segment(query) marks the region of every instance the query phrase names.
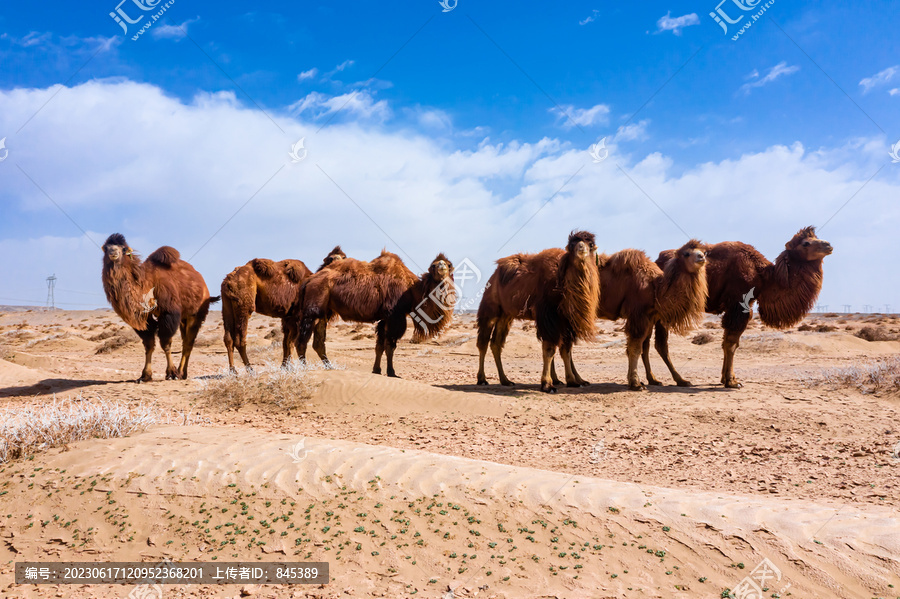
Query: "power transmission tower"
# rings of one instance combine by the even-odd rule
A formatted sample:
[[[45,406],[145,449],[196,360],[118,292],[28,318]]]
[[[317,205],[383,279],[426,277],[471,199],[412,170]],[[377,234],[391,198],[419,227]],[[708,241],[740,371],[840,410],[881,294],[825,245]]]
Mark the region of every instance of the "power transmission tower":
[[[54,294],[57,277],[54,274],[46,279],[48,287],[48,290],[46,306],[51,309],[55,309],[55,294]]]
[[[865,313],[869,313],[871,312],[872,306],[870,305],[864,305],[863,308],[863,312]]]
[[[885,304],[885,314],[891,314],[891,305],[889,304]]]
[[[845,304],[844,306],[843,304],[844,312],[845,313],[850,313],[851,305]]]

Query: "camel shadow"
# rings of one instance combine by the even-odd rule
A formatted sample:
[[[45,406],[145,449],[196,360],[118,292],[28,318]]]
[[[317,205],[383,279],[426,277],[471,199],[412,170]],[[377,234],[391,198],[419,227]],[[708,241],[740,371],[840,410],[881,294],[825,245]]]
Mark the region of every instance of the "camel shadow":
[[[131,382],[130,380],[115,381],[101,380],[79,380],[52,378],[49,378],[31,385],[12,387],[8,387],[0,389],[0,397],[27,396],[36,396],[45,395],[93,386]]]
[[[567,387],[564,383],[557,386],[557,393],[552,395],[608,395],[616,393],[649,393],[682,394],[689,395],[700,391],[707,392],[726,392],[730,390],[718,385],[696,385],[689,387],[681,387],[671,384],[656,386],[647,386],[645,391],[631,391],[626,384],[607,382],[605,383],[593,383],[584,387]],[[518,383],[512,387],[505,387],[495,383],[487,385],[465,384],[447,384],[434,386],[448,390],[496,396],[506,396],[510,397],[521,396],[528,394],[541,393],[540,384],[524,384]]]

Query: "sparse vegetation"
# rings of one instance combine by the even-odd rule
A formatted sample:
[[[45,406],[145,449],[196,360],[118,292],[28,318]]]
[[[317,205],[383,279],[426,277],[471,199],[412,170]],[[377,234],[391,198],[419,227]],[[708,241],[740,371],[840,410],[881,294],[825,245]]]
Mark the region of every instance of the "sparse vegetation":
[[[95,354],[103,354],[112,352],[125,346],[139,341],[137,335],[133,332],[123,328],[115,332],[107,330],[94,337],[106,336],[101,338],[106,339],[96,350]],[[112,335],[106,335],[106,333],[112,333]]]
[[[699,333],[692,338],[691,343],[698,345],[703,345],[711,342],[715,339],[713,335],[709,333],[704,331]]]
[[[829,369],[823,372],[822,379],[826,385],[836,388],[849,388],[856,389],[864,393],[888,392],[900,390],[900,357],[893,356],[884,360],[870,362],[848,367]]]
[[[898,335],[892,334],[882,326],[865,326],[854,333],[855,336],[870,342],[879,341],[892,341],[898,339]]]
[[[301,407],[311,397],[312,387],[306,378],[310,367],[293,362],[285,368],[268,364],[250,371],[242,370],[237,373],[227,372],[211,378],[201,379],[201,388],[198,395],[211,406],[227,409],[236,409],[248,404],[262,405],[281,410],[289,410]]]
[[[132,433],[142,431],[154,424],[187,423],[192,419],[184,414],[167,413],[155,406],[142,403],[130,403],[101,399],[84,399],[80,394],[77,398],[56,400],[0,410],[0,463],[34,454],[39,451],[77,441],[92,438],[124,437]]]

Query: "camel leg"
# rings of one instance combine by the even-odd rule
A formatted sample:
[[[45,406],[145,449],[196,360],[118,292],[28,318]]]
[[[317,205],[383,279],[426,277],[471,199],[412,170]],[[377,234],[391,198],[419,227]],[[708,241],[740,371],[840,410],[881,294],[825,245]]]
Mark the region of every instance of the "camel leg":
[[[234,337],[235,333],[234,326],[234,308],[230,299],[223,293],[222,299],[223,301],[222,309],[223,327],[224,330],[223,337],[230,372],[235,373],[233,353],[234,349]]]
[[[503,368],[501,358],[502,350],[509,332],[512,322],[512,318],[499,318],[493,332],[491,340],[491,348],[495,361],[501,386],[514,386],[514,382],[508,379]]]
[[[289,366],[291,359],[291,348],[295,341],[297,334],[297,329],[296,322],[287,318],[282,318],[282,327],[283,339],[282,343],[283,355],[283,359],[281,367],[285,368]]]
[[[166,380],[177,380],[179,377],[179,372],[174,363],[172,358],[171,351],[172,340],[176,331],[179,327],[181,319],[179,313],[175,312],[167,312],[162,314],[159,319],[159,327],[158,332],[161,346],[166,356],[167,365],[166,370]]]
[[[141,376],[136,382],[140,383],[152,381],[152,369],[151,365],[152,357],[155,348],[156,338],[157,324],[156,320],[152,318],[148,320],[148,328],[142,331],[135,330],[141,339],[145,350],[145,364],[143,368]]]
[[[182,325],[182,356],[179,371],[182,379],[188,379],[188,364],[198,333],[208,314],[209,308],[209,302],[207,299],[201,306],[197,313],[188,317]]]
[[[723,342],[723,348],[724,356],[721,383],[727,388],[741,388],[742,384],[737,379],[734,373],[734,357],[739,345],[741,336],[749,322],[750,314],[739,311],[730,311],[723,316],[722,325],[724,329]]]
[[[590,385],[591,383],[585,380],[580,376],[575,367],[573,357],[573,352],[570,348],[568,361],[573,375],[576,383],[580,386],[584,387]]]
[[[296,339],[296,345],[299,362],[302,364],[306,364],[306,353],[308,344],[313,332],[313,327],[316,320],[310,316],[303,316],[300,322]]]
[[[325,345],[327,326],[327,320],[323,318],[316,320],[314,328],[313,347],[326,369],[331,369],[331,364],[326,353],[326,345]]]
[[[677,385],[681,387],[691,387],[692,383],[682,378],[675,368],[669,356],[668,345],[668,332],[664,325],[660,323],[656,323],[655,328],[655,347],[657,352],[664,362],[671,374]]]
[[[568,387],[582,387],[581,383],[575,373],[572,363],[572,344],[564,342],[560,347],[559,352],[565,369],[566,385]],[[552,379],[552,374],[553,364],[551,360],[551,381]]]
[[[496,327],[497,318],[479,318],[478,323],[478,330],[476,344],[479,351],[479,365],[477,377],[477,385],[488,385],[484,367],[487,350],[490,343],[492,333]]]
[[[649,354],[650,348],[651,335],[648,335],[644,340],[642,346],[642,353],[641,355],[645,370],[648,382],[648,385],[655,386],[662,386],[661,382],[655,378],[652,372]]]
[[[555,367],[555,355],[553,360],[551,360],[550,371],[551,380],[554,385],[559,385],[562,383],[557,374]],[[566,364],[565,363],[564,367],[568,382],[568,377],[569,369],[570,365]]]
[[[645,340],[649,335],[652,329],[652,324],[641,316],[636,316],[628,319],[626,323],[625,330],[627,341],[627,346],[626,351],[628,359],[628,387],[632,390],[644,390],[645,388],[641,381],[637,371],[637,364],[643,350]]]
[[[542,341],[542,346],[543,368],[541,380],[541,391],[547,393],[556,393],[557,389],[553,386],[550,374],[553,359],[556,349],[552,344],[546,341]]]
[[[407,324],[406,316],[404,313],[401,318],[388,320],[386,324],[385,333],[385,350],[387,361],[387,376],[396,378],[400,378],[395,372],[393,364],[393,357],[399,340],[405,332]]]
[[[386,324],[385,320],[380,320],[376,326],[376,337],[375,360],[372,372],[379,375],[382,373],[381,366],[382,356],[385,350],[385,332]]]

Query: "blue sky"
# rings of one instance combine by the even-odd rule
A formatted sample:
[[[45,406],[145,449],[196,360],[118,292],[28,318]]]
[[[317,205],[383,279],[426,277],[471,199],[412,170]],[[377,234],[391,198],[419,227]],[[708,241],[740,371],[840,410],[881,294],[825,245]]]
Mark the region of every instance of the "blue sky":
[[[606,252],[636,246],[651,253],[683,243],[686,234],[712,242],[740,238],[773,258],[797,228],[830,221],[820,233],[837,247],[825,266],[824,305],[900,305],[900,277],[883,277],[899,219],[900,164],[893,164],[888,150],[900,139],[900,65],[887,1],[852,6],[778,0],[734,42],[709,15],[718,2],[662,3],[459,3],[448,13],[435,1],[411,3],[270,3],[253,13],[220,3],[177,0],[137,41],[131,38],[165,2],[146,12],[128,0],[120,8],[133,19],[147,14],[125,34],[109,15],[118,3],[81,5],[48,2],[8,5],[0,17],[0,130],[10,155],[0,163],[0,250],[22,259],[0,265],[2,304],[43,299],[44,276],[57,272],[62,307],[101,306],[98,251],[77,227],[98,243],[117,230],[144,253],[166,243],[192,258],[214,292],[223,275],[254,256],[299,258],[314,266],[336,242],[364,260],[386,247],[401,254],[415,271],[443,249],[456,261],[467,257],[487,273],[500,255],[561,245],[572,228],[592,229]],[[595,165],[587,149],[605,136],[610,158]],[[730,0],[721,9],[746,23],[765,3],[745,12]],[[293,164],[286,152],[303,136],[309,158]]]

